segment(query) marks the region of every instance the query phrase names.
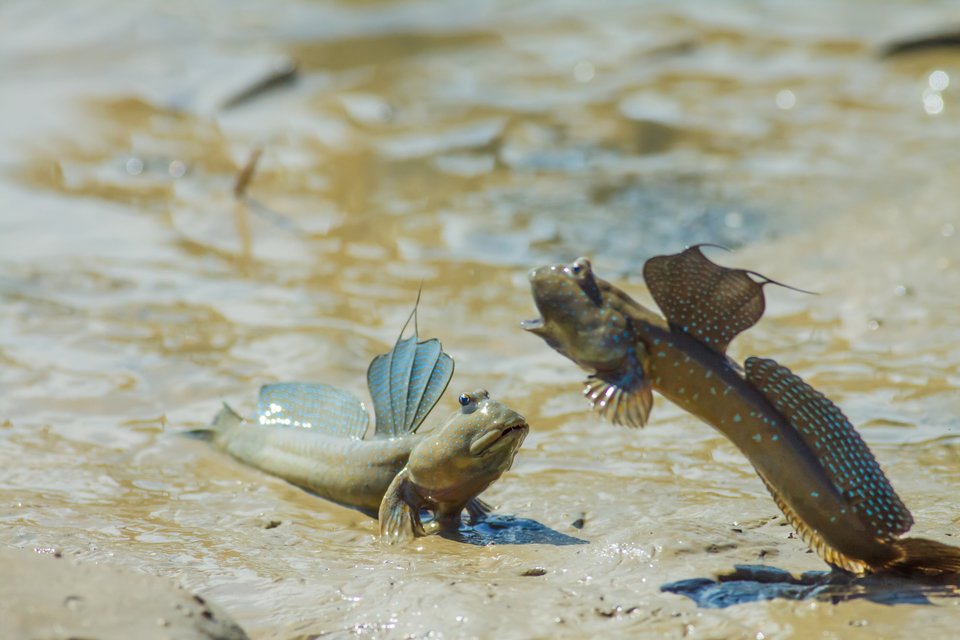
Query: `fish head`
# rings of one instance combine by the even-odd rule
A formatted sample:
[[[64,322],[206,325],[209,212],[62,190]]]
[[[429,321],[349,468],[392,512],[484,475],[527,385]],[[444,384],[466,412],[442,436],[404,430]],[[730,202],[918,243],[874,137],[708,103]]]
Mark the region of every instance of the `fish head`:
[[[463,393],[459,398],[460,409],[440,428],[429,433],[412,451],[407,465],[411,478],[425,496],[436,502],[460,503],[465,502],[479,494],[511,467],[515,456],[529,430],[526,420],[519,414],[503,404],[489,398],[487,391],[480,389],[470,393]]]
[[[544,339],[549,346],[587,370],[594,371],[608,371],[620,368],[635,342],[634,328],[629,319],[608,293],[609,285],[595,276],[589,260],[582,257],[570,263],[544,266],[530,271],[529,276],[534,302],[542,317],[520,323],[522,328]]]

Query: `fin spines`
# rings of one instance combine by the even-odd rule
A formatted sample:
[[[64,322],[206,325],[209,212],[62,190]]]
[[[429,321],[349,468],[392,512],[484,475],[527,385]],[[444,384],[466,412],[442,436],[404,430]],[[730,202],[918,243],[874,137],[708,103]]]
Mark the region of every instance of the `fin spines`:
[[[420,519],[419,508],[415,508],[411,503],[415,497],[407,469],[403,469],[395,477],[389,486],[384,496],[378,511],[380,539],[388,544],[402,543],[423,535],[427,533]]]
[[[369,390],[374,403],[377,435],[392,437],[415,431],[442,396],[453,373],[454,367],[453,359],[445,353],[439,340],[418,341],[415,307],[403,328],[393,349],[389,352],[378,356],[371,362],[367,376]],[[403,337],[412,321],[414,334],[408,338]]]
[[[312,429],[331,435],[362,439],[368,426],[369,417],[362,403],[350,393],[330,385],[314,383],[289,382],[261,386],[254,420],[256,424]]]
[[[810,528],[783,499],[777,490],[773,487],[761,476],[765,486],[776,504],[791,525],[798,533],[803,541],[822,559],[829,564],[845,571],[856,574],[861,574],[869,570],[869,566],[864,562],[848,556],[836,550],[827,543],[818,532]]]
[[[747,381],[771,403],[809,447],[836,488],[845,498],[851,511],[881,539],[891,540],[909,530],[913,523],[912,516],[890,484],[869,448],[840,409],[827,398],[785,367],[773,360],[751,357],[745,363]]]
[[[636,427],[645,426],[652,408],[653,399],[651,383],[647,375],[646,366],[647,353],[645,347],[638,343],[635,350],[627,357],[622,369],[612,372],[598,372],[588,377],[583,390],[584,395],[599,414],[614,424]]]

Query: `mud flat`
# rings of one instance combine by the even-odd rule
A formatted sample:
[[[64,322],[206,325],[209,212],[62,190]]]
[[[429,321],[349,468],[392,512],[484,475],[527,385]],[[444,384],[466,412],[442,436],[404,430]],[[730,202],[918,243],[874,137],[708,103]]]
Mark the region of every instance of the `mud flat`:
[[[82,563],[61,556],[58,552],[38,553],[24,550],[4,549],[0,551],[0,565],[4,578],[0,586],[0,636],[11,639],[97,638],[101,640],[135,638],[145,639],[196,639],[240,640],[248,638],[245,632],[219,608],[167,579],[135,573],[104,564]]]

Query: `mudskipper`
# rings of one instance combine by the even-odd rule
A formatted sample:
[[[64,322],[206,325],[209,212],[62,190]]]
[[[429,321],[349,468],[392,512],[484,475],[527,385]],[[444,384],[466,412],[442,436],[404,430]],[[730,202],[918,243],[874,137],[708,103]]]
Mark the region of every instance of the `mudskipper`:
[[[418,341],[415,309],[391,352],[376,356],[368,368],[367,379],[376,417],[373,436],[365,439],[369,418],[363,403],[347,392],[325,384],[292,382],[262,386],[256,411],[249,422],[225,404],[207,432],[214,445],[239,460],[337,502],[379,514],[379,535],[389,543],[458,528],[464,508],[475,521],[490,510],[477,496],[509,469],[529,427],[521,415],[490,398],[484,389],[459,395],[459,410],[443,424],[430,428],[422,424],[446,389],[455,365],[438,340]],[[421,510],[433,511],[434,519],[425,523],[421,518]],[[413,335],[403,338],[412,320]]]
[[[537,269],[529,273],[533,296],[542,318],[522,323],[522,327],[542,338],[554,349],[590,372],[584,391],[592,406],[615,423],[642,427],[649,417],[654,390],[722,432],[746,455],[782,512],[809,545],[831,566],[853,573],[892,572],[928,574],[960,573],[960,549],[922,538],[902,538],[914,522],[865,443],[838,407],[789,370],[771,359],[748,357],[742,369],[726,355],[728,343],[759,320],[765,309],[763,286],[775,282],[754,272],[717,266],[703,255],[699,245],[677,254],[650,258],[643,268],[646,284],[665,318],[637,303],[617,287],[595,276],[587,259]]]

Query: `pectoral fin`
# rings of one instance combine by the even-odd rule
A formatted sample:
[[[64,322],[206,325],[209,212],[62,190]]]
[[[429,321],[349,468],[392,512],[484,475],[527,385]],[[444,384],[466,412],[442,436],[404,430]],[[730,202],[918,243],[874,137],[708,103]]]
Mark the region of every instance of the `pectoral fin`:
[[[405,467],[393,480],[389,486],[380,505],[378,517],[381,540],[389,544],[402,543],[427,534],[420,518],[419,511],[422,505],[421,501],[409,479],[409,473]]]
[[[590,376],[585,383],[583,394],[602,417],[610,419],[614,424],[621,424],[632,427],[643,427],[647,421],[653,404],[652,387],[644,368],[647,353],[642,344],[638,344],[635,352],[629,355],[626,367],[612,372],[598,372]]]
[[[493,507],[484,501],[477,497],[475,497],[467,502],[466,507],[471,520],[471,524],[474,524],[488,515],[493,512]]]

